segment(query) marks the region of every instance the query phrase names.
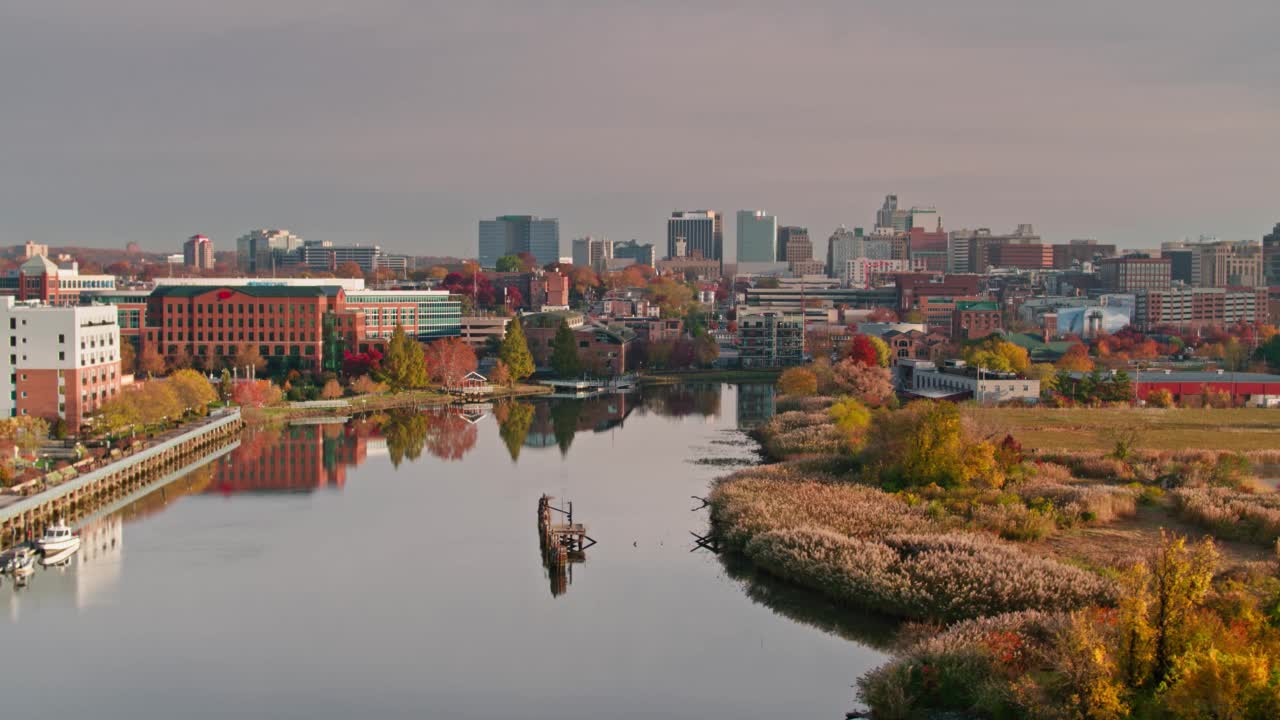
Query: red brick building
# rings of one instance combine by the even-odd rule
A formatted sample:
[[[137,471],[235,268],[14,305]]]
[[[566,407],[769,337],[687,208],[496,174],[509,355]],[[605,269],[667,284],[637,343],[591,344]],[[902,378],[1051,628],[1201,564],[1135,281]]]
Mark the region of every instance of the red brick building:
[[[603,375],[621,375],[634,368],[635,332],[623,327],[610,327],[584,323],[581,315],[569,312],[550,312],[526,316],[522,321],[530,351],[537,366],[543,367],[549,366],[554,344],[554,338],[562,320],[568,322],[575,335],[582,367],[588,372]]]
[[[1054,264],[1054,246],[1038,243],[1019,244],[1009,243],[996,245],[989,248],[991,265],[995,267],[1025,269],[1031,270],[1052,268]]]
[[[951,337],[958,340],[974,340],[983,338],[1002,329],[1002,315],[997,303],[990,301],[961,301],[956,303],[952,316]]]

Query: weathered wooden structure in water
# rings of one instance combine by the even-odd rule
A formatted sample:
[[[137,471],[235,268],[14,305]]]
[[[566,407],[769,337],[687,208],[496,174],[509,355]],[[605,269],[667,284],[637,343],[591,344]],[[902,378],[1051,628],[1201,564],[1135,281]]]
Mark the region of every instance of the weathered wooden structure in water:
[[[238,408],[229,410],[190,427],[187,431],[48,489],[0,507],[0,548],[39,537],[47,525],[59,519],[72,522],[151,486],[200,457],[210,454],[239,441],[239,433],[244,424]]]
[[[572,502],[568,502],[565,510],[551,504],[553,497],[543,494],[538,501],[538,526],[543,564],[548,572],[553,596],[558,596],[566,592],[572,578],[572,564],[586,562],[585,550],[597,542],[586,534],[586,526],[574,522]],[[563,515],[565,522],[555,522]]]

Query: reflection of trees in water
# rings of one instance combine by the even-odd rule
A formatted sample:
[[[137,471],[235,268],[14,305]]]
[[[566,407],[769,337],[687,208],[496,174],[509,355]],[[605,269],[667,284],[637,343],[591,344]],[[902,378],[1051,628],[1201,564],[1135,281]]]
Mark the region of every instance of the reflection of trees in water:
[[[513,462],[517,460],[524,442],[533,423],[534,407],[530,403],[518,401],[509,401],[495,406],[494,415],[499,427],[500,436],[507,448]]]
[[[683,417],[696,414],[705,417],[718,417],[721,409],[721,393],[722,385],[718,383],[686,383],[688,384],[651,386],[642,388],[643,407],[648,411],[664,417]]]
[[[817,593],[775,578],[754,567],[748,560],[729,551],[718,556],[728,576],[742,584],[746,595],[753,601],[789,619],[883,652],[891,651],[900,623],[892,618],[845,607],[825,599]]]
[[[550,409],[554,436],[562,454],[566,454],[573,440],[583,408],[583,400],[561,400],[553,403]]]
[[[406,459],[413,461],[421,455],[429,428],[429,423],[425,414],[414,412],[397,412],[388,413],[381,427],[390,459],[394,467],[398,467]]]
[[[419,458],[424,449],[432,456],[445,460],[459,460],[475,446],[478,436],[477,428],[452,409],[437,409],[424,412],[405,411],[388,413],[381,421],[381,429],[393,465],[397,467],[406,459],[411,461]]]

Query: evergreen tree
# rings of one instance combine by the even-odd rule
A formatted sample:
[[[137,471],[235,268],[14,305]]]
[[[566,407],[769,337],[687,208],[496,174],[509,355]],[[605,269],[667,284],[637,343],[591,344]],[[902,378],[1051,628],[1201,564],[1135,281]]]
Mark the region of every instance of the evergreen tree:
[[[423,348],[416,340],[408,336],[401,325],[397,324],[389,343],[386,355],[383,359],[379,379],[387,384],[394,390],[425,387],[428,381]]]
[[[510,379],[514,382],[518,382],[533,374],[535,367],[520,320],[515,317],[508,326],[506,334],[499,349],[499,358],[507,365]]]
[[[551,364],[558,376],[565,377],[572,377],[578,375],[582,370],[582,364],[578,353],[577,340],[566,320],[562,319],[553,340]]]

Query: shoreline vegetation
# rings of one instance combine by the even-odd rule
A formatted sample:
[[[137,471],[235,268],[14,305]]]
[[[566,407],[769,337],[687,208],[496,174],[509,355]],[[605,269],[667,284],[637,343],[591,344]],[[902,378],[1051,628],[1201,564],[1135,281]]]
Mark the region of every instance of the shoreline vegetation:
[[[713,528],[733,555],[761,572],[808,590],[849,613],[873,612],[903,621],[887,664],[857,679],[859,698],[872,718],[895,720],[938,717],[1009,718],[1280,718],[1280,569],[1275,548],[1280,537],[1280,494],[1254,474],[1280,464],[1280,416],[1271,410],[990,408],[920,401],[904,406],[866,391],[875,385],[836,369],[834,381],[782,376],[776,416],[753,432],[766,462],[718,479],[710,495]]]
[[[296,406],[288,404],[274,405],[258,408],[244,407],[245,426],[256,426],[303,418],[330,417],[377,412],[425,405],[442,406],[459,402],[459,396],[435,390],[405,390],[401,391],[342,398],[346,405],[319,406],[300,404]],[[499,401],[550,394],[554,390],[549,386],[525,384],[517,384],[509,388],[501,388],[483,398],[483,402]]]

